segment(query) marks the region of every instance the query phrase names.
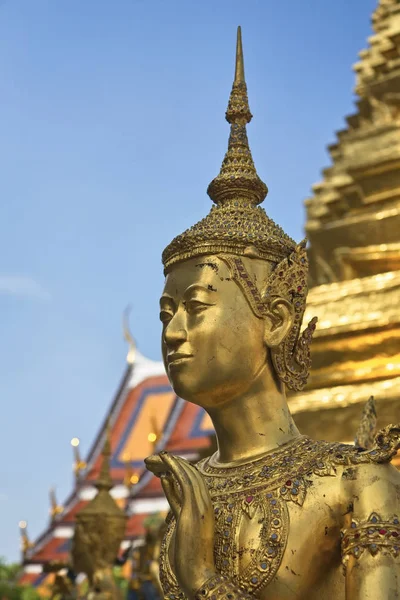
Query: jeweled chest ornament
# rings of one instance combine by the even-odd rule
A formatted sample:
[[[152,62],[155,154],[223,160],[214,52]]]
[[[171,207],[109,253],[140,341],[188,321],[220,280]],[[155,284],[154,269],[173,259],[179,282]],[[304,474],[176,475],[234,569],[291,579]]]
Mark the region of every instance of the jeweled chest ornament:
[[[375,445],[368,451],[349,445],[312,440],[304,435],[255,461],[230,468],[214,466],[211,459],[204,459],[196,467],[205,478],[214,507],[216,530],[214,553],[218,572],[235,583],[239,588],[254,596],[271,582],[279,570],[290,533],[288,503],[294,503],[301,507],[306,499],[308,486],[312,476],[323,477],[335,476],[339,467],[388,462],[398,449],[399,441],[397,428],[389,426],[378,434]],[[383,547],[398,553],[398,537],[400,533],[397,516],[392,523],[384,523],[374,515],[372,523],[361,525],[361,533],[353,526],[342,533],[342,549],[344,557],[349,554],[360,555],[365,547],[375,543],[369,550],[372,554]],[[160,560],[160,575],[165,595],[171,600],[184,597],[177,583],[169,562],[168,551],[172,540],[175,522],[169,514],[167,534],[163,542]],[[238,538],[246,519],[262,521],[256,545],[251,549],[252,557],[247,567],[241,568]]]

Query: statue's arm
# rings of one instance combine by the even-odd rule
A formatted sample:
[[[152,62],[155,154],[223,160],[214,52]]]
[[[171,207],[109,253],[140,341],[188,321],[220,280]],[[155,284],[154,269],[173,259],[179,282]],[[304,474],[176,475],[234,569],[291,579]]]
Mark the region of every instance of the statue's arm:
[[[392,465],[369,464],[360,466],[356,471],[356,479],[352,482],[353,510],[343,531],[341,547],[346,580],[346,600],[394,600],[400,598],[400,474]]]

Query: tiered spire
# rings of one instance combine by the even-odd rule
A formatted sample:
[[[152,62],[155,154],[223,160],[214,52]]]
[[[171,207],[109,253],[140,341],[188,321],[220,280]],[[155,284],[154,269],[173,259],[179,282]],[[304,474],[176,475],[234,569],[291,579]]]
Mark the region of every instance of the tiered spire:
[[[268,194],[268,188],[261,180],[256,171],[252,157],[247,136],[246,125],[252,118],[249,106],[245,77],[241,30],[239,25],[237,32],[235,75],[226,115],[226,119],[231,126],[228,148],[219,174],[210,184],[207,191],[211,199],[217,204],[221,204],[229,200],[246,200],[255,205],[260,204]]]
[[[347,127],[337,133],[337,142],[328,146],[333,164],[323,171],[323,180],[313,186],[313,197],[306,200],[307,212],[306,232],[311,244],[309,252],[311,277],[315,285],[349,278],[376,274],[380,270],[394,270],[400,259],[398,251],[395,246],[398,241],[399,217],[390,212],[399,196],[400,184],[399,171],[400,149],[400,0],[381,0],[372,17],[374,33],[368,40],[368,47],[359,53],[360,59],[354,67],[356,74],[357,111],[346,118]],[[375,214],[381,213],[378,221]]]
[[[384,29],[388,24],[388,19],[396,10],[399,4],[399,0],[379,0],[378,5],[372,16],[372,23],[374,31],[378,32]]]
[[[241,31],[239,26],[237,33],[235,76],[225,117],[230,124],[230,134],[228,146],[219,174],[208,186],[208,194],[215,204],[207,216],[177,237],[164,250],[162,260],[166,270],[176,263],[199,255],[221,253],[230,253],[240,256],[248,255],[276,263],[293,253],[296,248],[295,242],[276,224],[266,214],[263,208],[257,205],[262,203],[268,192],[267,186],[259,177],[256,171],[249,146],[246,128],[252,117],[249,107],[245,78]]]
[[[360,61],[353,67],[357,75],[356,86],[356,93],[363,97],[368,94],[369,87],[386,78],[389,73],[400,70],[400,48],[399,44],[400,36],[400,2],[397,0],[380,0],[379,4],[372,17],[372,25],[375,33],[369,39],[370,44],[368,48],[359,52]]]

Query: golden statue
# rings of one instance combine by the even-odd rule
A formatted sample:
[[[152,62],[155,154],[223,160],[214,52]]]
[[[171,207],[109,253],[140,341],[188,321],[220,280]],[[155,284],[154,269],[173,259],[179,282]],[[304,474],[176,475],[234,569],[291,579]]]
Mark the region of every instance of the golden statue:
[[[107,431],[104,447],[102,452],[103,460],[99,477],[96,483],[98,494],[76,515],[76,523],[71,553],[73,570],[76,574],[85,573],[88,579],[89,589],[87,596],[88,600],[121,600],[121,595],[113,576],[113,569],[125,532],[127,516],[118,506],[110,494],[113,484],[110,474],[110,464],[111,450],[109,425]]]
[[[251,120],[244,74],[241,36],[239,28],[234,82],[226,115],[230,128],[229,146],[219,175],[209,184],[208,193],[215,205],[204,219],[173,240],[163,253],[166,281],[161,299],[162,343],[164,364],[175,392],[184,399],[205,408],[213,421],[218,443],[217,451],[194,466],[178,457],[163,452],[146,460],[147,468],[160,477],[171,508],[160,557],[160,574],[165,597],[212,600],[241,598],[331,600],[389,600],[400,596],[400,475],[389,463],[399,446],[400,426],[389,426],[377,435],[372,449],[313,440],[300,434],[287,407],[285,388],[301,390],[306,383],[310,365],[310,342],[317,322],[314,318],[301,332],[301,325],[306,303],[308,262],[305,242],[298,245],[259,207],[268,190],[256,173],[248,143],[246,125]]]

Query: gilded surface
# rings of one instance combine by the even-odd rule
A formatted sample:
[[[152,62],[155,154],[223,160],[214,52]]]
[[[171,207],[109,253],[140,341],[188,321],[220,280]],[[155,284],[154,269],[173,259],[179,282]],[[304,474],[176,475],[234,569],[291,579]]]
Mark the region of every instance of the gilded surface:
[[[308,320],[314,315],[318,317],[318,325],[314,334],[312,367],[306,389],[301,393],[291,397],[289,401],[292,412],[296,414],[296,423],[310,435],[315,435],[319,432],[331,439],[352,440],[357,427],[361,408],[356,407],[357,403],[364,404],[370,395],[374,395],[378,406],[379,426],[398,420],[398,400],[400,396],[400,315],[399,306],[400,284],[400,270],[356,279],[332,283],[310,288],[304,319]]]
[[[278,227],[249,241],[252,224],[238,215],[232,242],[221,246],[221,231],[215,222],[215,233],[198,225],[174,240],[163,255],[166,279],[160,303],[163,359],[172,386],[179,397],[203,407],[212,418],[217,440],[217,451],[194,467],[182,458],[163,452],[146,460],[147,468],[160,478],[171,509],[160,558],[161,581],[167,598],[261,599],[392,600],[399,597],[400,579],[396,521],[400,506],[400,474],[390,463],[400,444],[400,426],[388,426],[376,436],[374,446],[368,449],[337,443],[315,441],[300,434],[289,411],[285,388],[301,389],[308,373],[311,333],[297,336],[304,311],[295,311],[305,304],[307,264],[302,246],[287,247],[287,236],[281,235],[282,244],[277,243]],[[254,190],[254,170],[247,179],[239,173],[226,180],[224,163],[211,195],[219,203],[223,193],[226,203],[252,202],[249,208],[256,216],[260,199]],[[234,95],[238,72],[245,83],[239,31]],[[278,364],[276,360],[287,344],[291,349],[291,360],[297,360],[296,370],[289,361]],[[363,552],[353,551],[352,523],[358,531]],[[379,515],[379,529],[372,525],[364,536],[365,524]],[[250,113],[245,105],[240,109],[241,119],[248,123]],[[286,255],[273,259],[271,254],[286,247]],[[380,552],[371,551],[371,543],[379,544]]]
[[[354,67],[356,74],[357,112],[346,119],[346,128],[337,133],[337,142],[329,147],[333,165],[323,171],[324,179],[313,187],[313,197],[306,201],[307,215],[306,231],[311,243],[310,255],[311,281],[315,285],[370,275],[399,268],[400,255],[398,250],[400,221],[400,107],[400,6],[397,0],[381,0],[372,18],[374,33],[369,39],[370,45],[360,53],[360,60]],[[363,260],[358,260],[367,246],[391,245],[392,248],[381,248],[379,261],[370,253],[364,253]]]
[[[372,513],[367,520],[361,523],[355,520],[352,521],[350,527],[346,529],[342,532],[342,553],[345,567],[351,556],[358,558],[362,556],[363,552],[368,551],[373,556],[381,552],[397,559],[400,549],[399,543],[400,531],[400,522],[397,514],[390,520],[385,521],[376,513]]]
[[[309,435],[333,439],[352,440],[358,423],[361,406],[372,393],[375,397],[378,409],[378,427],[398,420],[398,402],[400,398],[400,313],[399,309],[400,275],[400,59],[399,49],[400,29],[400,3],[396,0],[380,0],[372,18],[373,35],[368,38],[369,46],[360,52],[360,60],[354,67],[356,75],[356,112],[346,118],[346,125],[337,135],[337,141],[330,145],[331,165],[323,171],[323,180],[314,185],[312,197],[306,200],[307,219],[306,232],[309,239],[310,290],[305,318],[316,315],[319,319],[313,346],[313,363],[306,390],[289,399],[291,409],[296,415],[296,424]]]
[[[398,309],[398,300],[400,292],[400,271],[384,273],[361,279],[355,279],[312,288],[308,296],[306,318],[311,318],[311,315],[317,314],[319,319],[318,326],[315,336],[320,338],[350,331],[364,330],[370,327],[382,327],[400,323],[400,313]]]
[[[303,507],[309,487],[314,486],[314,479],[321,477],[336,477],[356,479],[355,467],[359,465],[384,463],[389,461],[400,444],[400,430],[388,428],[377,439],[377,444],[368,451],[342,444],[332,444],[325,442],[314,442],[305,436],[249,464],[237,467],[220,468],[212,466],[212,459],[205,459],[197,467],[204,476],[214,509],[215,521],[215,562],[218,572],[233,581],[241,588],[255,596],[275,579],[285,580],[285,574],[280,572],[290,534],[290,503]],[[400,550],[397,530],[399,521],[396,516],[385,534],[379,533],[382,529],[382,519],[377,522],[373,516],[374,530],[367,528],[368,538],[379,547],[396,553]],[[183,597],[169,563],[168,550],[173,537],[174,521],[170,518],[162,556],[164,590],[169,598]],[[356,547],[361,554],[363,539],[353,546],[358,536],[353,530],[357,521],[352,521],[349,530],[342,533],[343,557]],[[344,493],[333,520],[337,526],[344,527],[346,510],[354,499]],[[257,544],[248,544],[248,530],[258,530]],[[331,522],[325,535],[333,538],[333,546],[337,530]],[[331,563],[336,566],[338,556],[333,551]],[[338,570],[337,577],[340,585],[343,576]],[[307,510],[302,517],[306,520],[309,515]]]

